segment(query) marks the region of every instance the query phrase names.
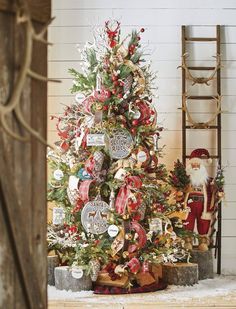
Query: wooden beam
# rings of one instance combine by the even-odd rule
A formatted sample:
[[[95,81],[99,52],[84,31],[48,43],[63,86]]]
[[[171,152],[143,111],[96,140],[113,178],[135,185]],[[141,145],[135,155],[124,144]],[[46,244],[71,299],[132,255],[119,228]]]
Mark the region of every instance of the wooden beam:
[[[51,1],[49,0],[29,0],[30,12],[31,10],[32,18],[33,20],[38,22],[43,23],[47,22],[51,17]],[[11,12],[9,13],[14,13],[16,9],[16,2],[11,0],[0,0],[0,11]]]
[[[3,146],[4,144],[2,137],[2,131],[0,137],[0,142],[2,146],[0,148],[0,191],[1,205],[4,206],[3,212],[4,216],[4,220],[9,234],[11,249],[17,269],[18,274],[21,279],[22,288],[26,299],[27,308],[33,309],[36,308],[46,308],[46,303],[43,302],[44,298],[41,294],[40,282],[36,275],[35,261],[31,258],[32,254],[30,250],[29,238],[26,231],[26,223],[19,202],[13,180],[14,178],[12,171],[12,168],[9,163],[9,158],[6,157],[6,152]]]

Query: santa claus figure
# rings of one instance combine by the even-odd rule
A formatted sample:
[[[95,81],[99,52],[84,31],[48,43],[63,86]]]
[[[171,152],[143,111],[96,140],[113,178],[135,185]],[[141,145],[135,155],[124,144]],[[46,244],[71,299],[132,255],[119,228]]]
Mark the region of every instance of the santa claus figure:
[[[209,156],[209,152],[205,149],[195,149],[191,154],[188,162],[186,166],[186,172],[190,178],[190,184],[187,190],[185,197],[185,204],[187,208],[188,206],[190,211],[186,220],[185,225],[187,230],[194,231],[195,225],[196,223],[196,228],[199,234],[199,249],[204,251],[208,249],[208,234],[212,217],[212,212],[214,208],[214,196],[213,189],[212,178],[209,177],[206,169],[206,165],[210,164],[211,160]]]

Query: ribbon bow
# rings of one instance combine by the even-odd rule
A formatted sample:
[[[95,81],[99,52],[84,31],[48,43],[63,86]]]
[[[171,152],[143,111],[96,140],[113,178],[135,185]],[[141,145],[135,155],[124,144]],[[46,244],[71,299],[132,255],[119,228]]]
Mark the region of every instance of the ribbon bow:
[[[127,176],[125,179],[125,183],[120,189],[116,199],[115,206],[117,213],[122,214],[124,214],[129,196],[132,188],[136,188],[137,189],[141,188],[142,184],[140,177],[136,176]]]

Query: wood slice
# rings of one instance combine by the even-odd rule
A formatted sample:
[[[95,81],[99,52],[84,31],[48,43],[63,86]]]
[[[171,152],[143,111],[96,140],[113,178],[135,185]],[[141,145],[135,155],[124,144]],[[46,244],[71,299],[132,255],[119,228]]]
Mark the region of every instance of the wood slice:
[[[59,266],[59,260],[57,255],[52,255],[54,256],[49,256],[47,257],[48,267],[48,284],[52,286],[56,285],[55,284],[55,280],[54,271],[55,267]]]
[[[191,252],[191,257],[190,261],[193,263],[197,263],[198,265],[198,269],[199,275],[198,279],[201,280],[205,279],[212,278],[214,277],[213,266],[213,258],[212,251],[210,250],[206,251],[202,251],[195,249],[194,248]]]
[[[165,263],[162,268],[163,274],[163,280],[167,283],[173,285],[184,285],[182,286],[189,285],[193,285],[197,283],[198,283],[198,264],[194,263],[173,263],[175,264]]]
[[[70,267],[66,266],[59,266],[61,267],[56,267],[54,271],[55,275],[55,287],[60,290],[70,290],[74,292],[86,290],[91,290],[92,286],[92,280],[91,280],[90,276],[83,274],[82,278],[77,279],[72,276],[72,272]]]

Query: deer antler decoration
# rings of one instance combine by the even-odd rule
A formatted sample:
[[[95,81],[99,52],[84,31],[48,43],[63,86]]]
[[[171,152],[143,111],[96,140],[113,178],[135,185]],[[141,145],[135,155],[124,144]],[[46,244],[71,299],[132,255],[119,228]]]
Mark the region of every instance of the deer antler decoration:
[[[21,136],[16,133],[8,126],[6,118],[8,114],[14,113],[17,120],[26,130],[28,132],[42,143],[48,145],[47,141],[45,141],[43,137],[27,123],[23,116],[21,107],[20,106],[20,100],[24,87],[25,82],[27,77],[46,82],[61,82],[58,80],[50,79],[35,72],[31,71],[31,63],[33,48],[33,41],[37,41],[48,45],[52,45],[44,37],[48,27],[54,18],[51,19],[44,25],[42,30],[37,34],[32,23],[30,12],[27,0],[17,0],[16,18],[16,23],[25,27],[25,46],[23,59],[21,68],[17,77],[13,91],[8,101],[4,105],[0,105],[0,123],[5,132],[15,139],[24,142],[28,141],[27,137]]]
[[[214,77],[218,69],[220,68],[221,64],[221,58],[219,54],[218,55],[212,57],[216,58],[216,63],[215,67],[213,71],[209,77],[194,77],[191,73],[186,63],[186,59],[188,56],[188,55],[186,52],[182,57],[182,65],[177,68],[181,68],[185,69],[186,74],[186,78],[192,81],[193,82],[192,85],[199,84],[204,84],[208,86],[209,86],[209,81],[213,80]]]

